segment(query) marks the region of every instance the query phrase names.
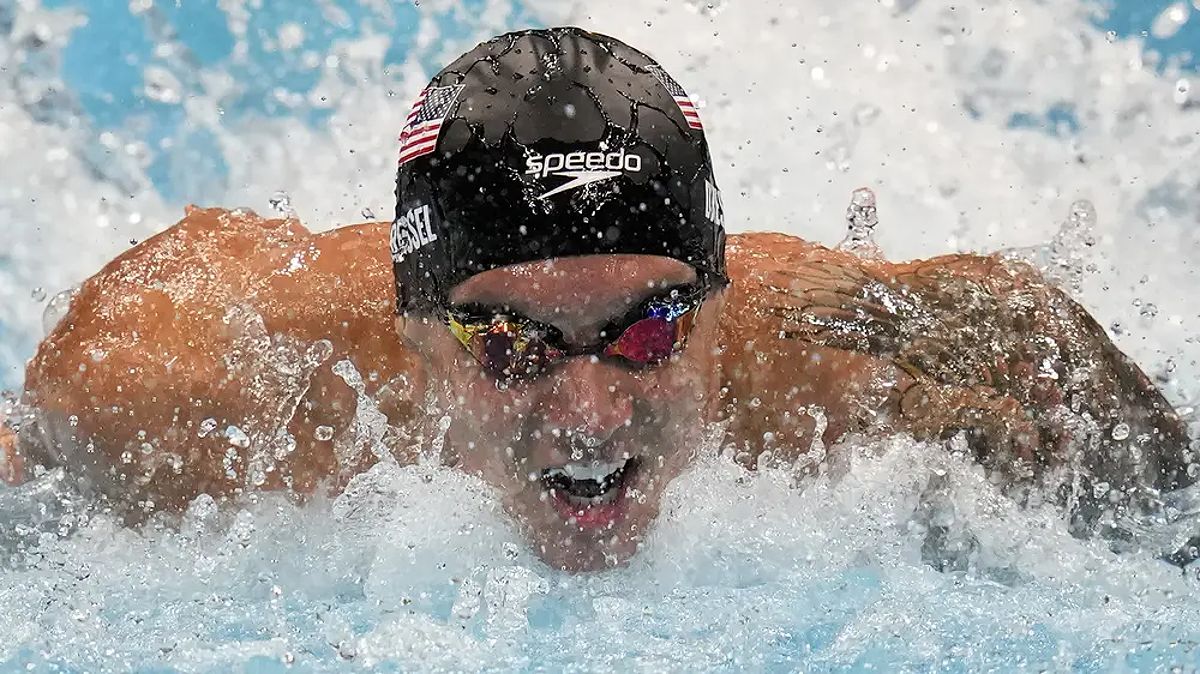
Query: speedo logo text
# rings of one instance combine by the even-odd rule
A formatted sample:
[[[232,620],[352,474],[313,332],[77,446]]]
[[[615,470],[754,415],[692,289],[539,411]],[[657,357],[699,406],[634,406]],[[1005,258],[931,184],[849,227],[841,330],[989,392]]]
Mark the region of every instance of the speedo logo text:
[[[623,149],[618,151],[607,152],[597,151],[576,151],[564,153],[532,154],[526,157],[526,174],[541,178],[556,176],[570,178],[569,181],[542,194],[541,199],[591,183],[610,178],[626,173],[638,173],[642,167],[642,158],[636,154],[628,153]]]

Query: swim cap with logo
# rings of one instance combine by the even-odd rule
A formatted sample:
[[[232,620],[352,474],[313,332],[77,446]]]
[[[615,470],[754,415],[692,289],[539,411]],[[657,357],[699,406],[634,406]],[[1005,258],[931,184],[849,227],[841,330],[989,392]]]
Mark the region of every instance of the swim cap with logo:
[[[482,43],[440,71],[415,100],[401,134],[396,216],[390,236],[399,313],[445,308],[451,288],[476,273],[521,262],[565,256],[623,253],[660,255],[682,260],[707,279],[724,279],[724,228],[720,196],[713,178],[711,160],[698,115],[685,91],[650,57],[613,38],[571,27],[513,32]]]

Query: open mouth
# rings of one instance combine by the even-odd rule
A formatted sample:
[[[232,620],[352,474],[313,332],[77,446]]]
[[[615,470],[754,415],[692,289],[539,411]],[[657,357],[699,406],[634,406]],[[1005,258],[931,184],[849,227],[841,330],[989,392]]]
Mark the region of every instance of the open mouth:
[[[572,463],[544,470],[541,479],[543,485],[561,514],[579,526],[587,528],[606,527],[615,522],[624,512],[623,498],[625,489],[641,463],[638,458],[631,458],[620,461],[610,462]]]

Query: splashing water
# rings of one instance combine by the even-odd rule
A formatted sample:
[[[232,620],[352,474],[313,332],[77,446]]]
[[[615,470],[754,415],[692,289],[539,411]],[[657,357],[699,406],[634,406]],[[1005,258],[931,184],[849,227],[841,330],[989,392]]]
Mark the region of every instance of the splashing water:
[[[874,231],[878,223],[877,211],[875,194],[868,188],[858,188],[852,193],[846,216],[848,232],[845,238],[838,244],[838,248],[865,258],[884,259],[882,252],[874,240]]]
[[[1004,251],[1005,257],[1029,263],[1038,269],[1045,277],[1061,287],[1069,289],[1077,293],[1082,289],[1085,271],[1095,270],[1095,263],[1091,256],[1092,250],[1096,243],[1095,232],[1097,217],[1094,206],[1088,200],[1078,200],[1071,205],[1069,215],[1049,243],[1024,249],[1012,249]]]
[[[1200,185],[1194,73],[1172,45],[1197,45],[1194,12],[1184,3],[1157,3],[1140,27],[1097,25],[1093,5],[1079,2],[952,5],[916,0],[726,3],[614,0],[605,6],[538,0],[286,3],[0,2],[0,138],[0,196],[5,245],[0,253],[0,355],[6,386],[16,387],[37,339],[61,319],[73,293],[31,302],[35,287],[51,292],[76,285],[124,248],[178,219],[189,201],[271,210],[318,229],[391,212],[397,118],[439,64],[492,33],[529,23],[579,23],[646,47],[698,98],[733,228],[779,230],[830,243],[845,235],[845,194],[866,183],[873,192],[853,193],[849,235],[903,258],[961,249],[1012,249],[1077,294],[1103,324],[1122,323],[1119,344],[1151,371],[1169,357],[1173,399],[1196,398],[1200,325],[1193,287]],[[713,445],[669,490],[660,521],[628,568],[569,577],[543,567],[483,483],[427,461],[406,468],[386,461],[351,480],[343,494],[299,506],[278,494],[248,495],[234,508],[201,496],[183,515],[128,529],[57,469],[0,492],[0,671],[74,671],[663,670],[1165,671],[1200,666],[1197,580],[1154,558],[1191,530],[1200,498],[1189,489],[1169,495],[1166,522],[1147,522],[1124,555],[1070,536],[1059,509],[1038,504],[1019,509],[957,448],[895,439],[811,448],[827,465],[769,466],[748,474]],[[378,451],[382,428],[357,371],[334,362],[324,345],[289,342],[256,329],[254,316],[240,316],[248,331],[242,354],[288,394],[265,402],[285,415],[317,365],[334,366],[358,399],[358,424],[340,436],[324,426],[316,434],[349,456]],[[229,466],[252,486],[294,443],[258,427],[218,428],[215,421],[199,433],[226,434],[238,456]],[[888,225],[875,232],[864,201],[869,193],[888,205]],[[10,400],[5,416],[18,423],[26,412]]]

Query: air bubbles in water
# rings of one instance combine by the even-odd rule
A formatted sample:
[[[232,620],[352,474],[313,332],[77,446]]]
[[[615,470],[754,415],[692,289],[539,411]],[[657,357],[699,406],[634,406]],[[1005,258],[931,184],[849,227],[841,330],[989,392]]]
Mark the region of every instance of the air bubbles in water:
[[[333,428],[327,425],[321,425],[316,427],[315,434],[316,439],[320,441],[328,441],[332,439],[334,434]]]
[[[876,201],[873,191],[864,187],[854,190],[846,214],[848,229],[847,236],[838,244],[838,249],[866,258],[882,259],[882,252],[873,239],[874,230],[878,223]]]
[[[46,296],[45,290],[40,286],[34,288],[31,292],[31,298],[36,302],[40,302],[44,300]]]
[[[361,211],[361,215],[364,219],[372,221],[376,220],[376,216],[372,209],[368,207],[364,207]]]
[[[45,334],[50,334],[66,314],[73,299],[78,292],[78,288],[73,287],[55,294],[49,301],[43,311],[42,319],[42,323]]]

